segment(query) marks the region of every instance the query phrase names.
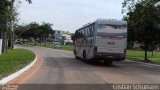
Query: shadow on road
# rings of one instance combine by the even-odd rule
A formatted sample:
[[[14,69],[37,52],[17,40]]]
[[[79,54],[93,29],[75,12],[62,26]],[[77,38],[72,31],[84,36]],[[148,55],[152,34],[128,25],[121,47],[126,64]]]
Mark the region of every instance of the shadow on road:
[[[86,63],[81,60],[78,60],[74,58],[59,57],[46,57],[45,59],[47,66],[56,67],[84,67],[82,68],[87,67],[94,67],[92,66],[97,67],[101,67],[114,68],[118,68],[122,67],[120,66],[115,63],[112,64],[114,65],[106,65],[104,62],[100,61],[95,61],[97,62],[93,61],[95,62]]]

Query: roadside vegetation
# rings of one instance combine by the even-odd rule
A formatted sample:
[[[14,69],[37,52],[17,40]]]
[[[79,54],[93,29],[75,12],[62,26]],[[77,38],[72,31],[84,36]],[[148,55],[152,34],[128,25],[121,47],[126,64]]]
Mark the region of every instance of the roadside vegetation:
[[[144,58],[145,54],[144,53],[146,52],[142,51],[137,51],[131,50],[127,50],[126,57],[127,59],[132,60],[140,61],[144,62]],[[149,63],[151,63],[160,64],[160,52],[154,52],[154,54],[151,53],[153,52],[149,52],[147,53],[148,55],[147,59],[148,58],[149,59]]]
[[[23,0],[0,0],[0,5],[1,3],[0,8],[0,40],[1,38],[3,43],[2,47],[2,51],[3,53],[7,52],[8,48],[12,48],[13,50],[14,46],[14,36],[15,36],[14,34],[15,28],[19,20],[18,16],[19,14],[18,9],[21,2],[19,2]],[[24,0],[26,1],[30,4],[33,2],[30,0]]]
[[[122,4],[122,12],[124,16],[123,20],[127,21],[128,25],[128,45],[132,48],[135,42],[137,42],[143,49],[142,48],[138,50],[143,50],[145,52],[143,56],[145,62],[150,62],[150,56],[148,52],[151,51],[153,52],[155,49],[159,48],[160,44],[160,21],[159,23],[160,17],[160,3],[159,5],[160,0],[124,0],[124,2]],[[134,52],[133,55],[134,55],[138,54]]]
[[[2,53],[4,54],[0,55],[0,78],[1,80],[4,76],[5,77],[10,74],[15,72],[20,69],[32,62],[35,58],[35,54],[33,52],[23,49],[14,49],[12,50],[8,50],[8,52],[6,53]]]
[[[62,45],[62,48],[53,48],[55,47],[53,43],[49,43],[45,45],[45,43],[37,43],[36,46],[42,46],[43,47],[56,49],[63,50],[73,51],[73,46],[71,45]],[[27,44],[31,45],[35,45],[35,43],[34,42],[30,42]]]

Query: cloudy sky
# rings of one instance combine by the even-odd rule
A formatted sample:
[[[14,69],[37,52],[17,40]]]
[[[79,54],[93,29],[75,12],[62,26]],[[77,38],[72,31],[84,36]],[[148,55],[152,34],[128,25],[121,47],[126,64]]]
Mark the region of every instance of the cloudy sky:
[[[29,5],[28,3],[24,2],[23,1],[19,9],[20,14],[19,17],[21,19],[19,23],[25,23],[27,24],[34,21],[39,23],[44,22],[48,22],[53,24],[54,25],[53,28],[55,30],[61,30],[73,32],[77,29],[81,27],[83,25],[87,23],[92,22],[99,18],[114,19],[121,19],[122,17],[121,11],[122,7],[122,4],[123,0],[32,0],[33,2],[33,3]]]

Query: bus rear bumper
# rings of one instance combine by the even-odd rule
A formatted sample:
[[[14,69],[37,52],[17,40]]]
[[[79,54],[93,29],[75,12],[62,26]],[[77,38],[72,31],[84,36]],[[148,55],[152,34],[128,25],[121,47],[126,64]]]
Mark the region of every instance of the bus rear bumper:
[[[120,54],[116,53],[95,53],[94,58],[97,59],[104,59],[104,60],[108,59],[112,60],[117,61],[125,60],[125,54],[124,53]]]

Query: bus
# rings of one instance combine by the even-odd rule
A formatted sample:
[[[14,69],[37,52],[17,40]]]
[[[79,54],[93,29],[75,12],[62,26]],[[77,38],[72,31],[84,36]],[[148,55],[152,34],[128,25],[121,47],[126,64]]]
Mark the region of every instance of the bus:
[[[108,19],[99,19],[94,22],[90,23],[89,23],[85,25],[79,29],[75,31],[74,40],[74,54],[76,58],[77,59],[81,59],[85,62],[92,62],[102,60],[107,64],[112,64],[114,60],[115,61],[118,61],[125,60],[126,49],[127,41],[127,22],[122,20]]]

